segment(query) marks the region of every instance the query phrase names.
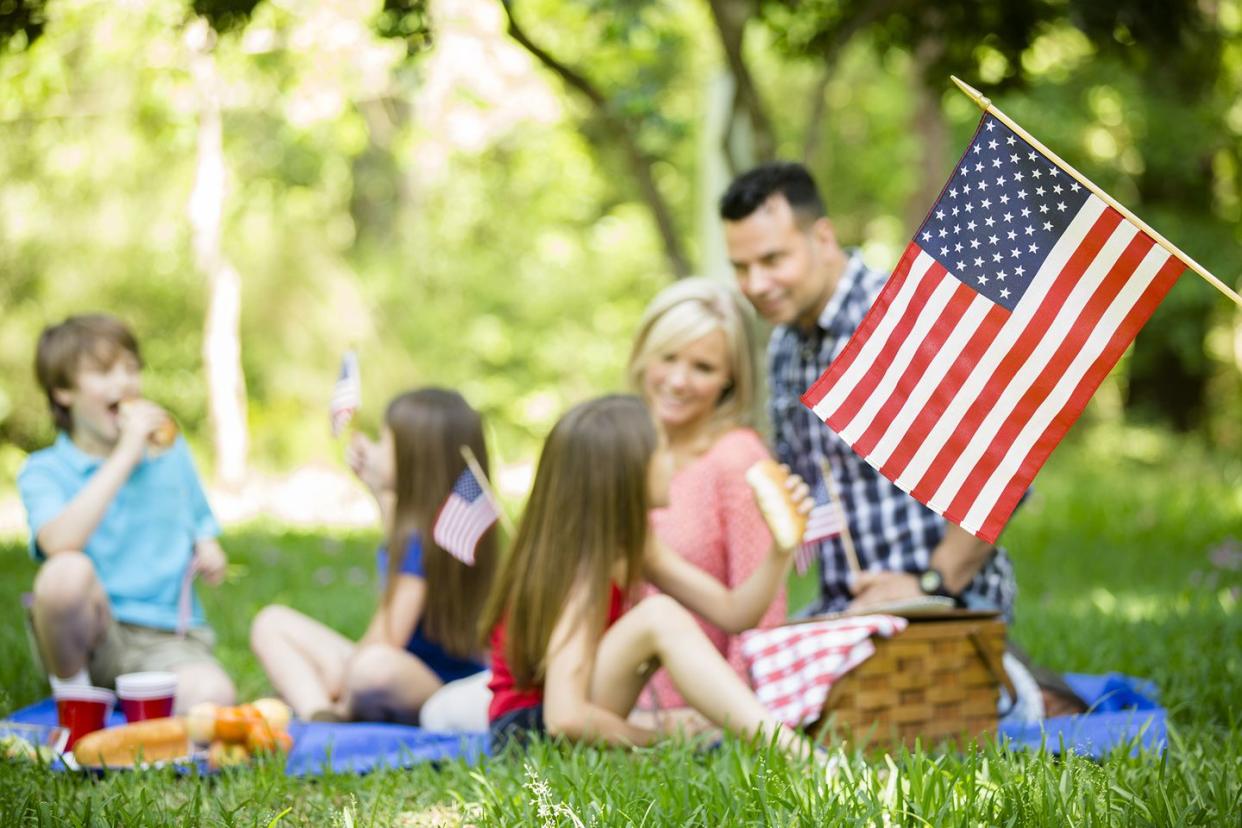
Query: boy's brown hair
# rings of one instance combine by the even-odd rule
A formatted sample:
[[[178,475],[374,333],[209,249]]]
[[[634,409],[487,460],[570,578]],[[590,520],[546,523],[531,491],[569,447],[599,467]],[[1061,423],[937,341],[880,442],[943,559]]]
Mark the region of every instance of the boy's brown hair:
[[[70,410],[55,399],[54,390],[74,388],[84,361],[102,368],[110,367],[122,351],[130,353],[141,363],[141,357],[136,338],[126,325],[116,317],[106,314],[88,314],[69,317],[62,322],[45,328],[39,338],[35,360],[35,373],[40,385],[46,394],[53,419],[57,428],[66,432],[72,432],[73,422]]]

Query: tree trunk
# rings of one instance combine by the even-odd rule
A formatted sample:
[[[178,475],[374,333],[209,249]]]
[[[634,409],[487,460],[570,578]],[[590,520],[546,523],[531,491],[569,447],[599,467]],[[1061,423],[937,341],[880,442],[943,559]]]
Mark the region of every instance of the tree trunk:
[[[208,306],[204,329],[203,356],[208,385],[209,420],[215,459],[216,480],[227,487],[238,488],[246,476],[248,445],[246,388],[242,369],[240,338],[241,278],[221,250],[221,233],[226,182],[218,78],[213,53],[215,36],[207,22],[199,17],[187,29],[186,40],[191,52],[191,70],[197,91],[199,121],[195,183],[188,204],[195,264],[207,283]]]
[[[738,173],[757,162],[774,160],[776,143],[773,129],[752,76],[744,59],[743,48],[745,26],[753,10],[753,4],[747,0],[709,0],[709,5],[716,25],[725,59],[735,83],[735,109],[743,112],[750,126],[750,146],[752,158],[740,158],[733,147],[726,145],[726,155],[732,168]]]
[[[923,220],[939,195],[948,174],[948,130],[941,104],[940,79],[928,79],[927,70],[941,55],[944,47],[940,41],[929,36],[921,40],[914,54],[915,73],[914,84],[915,103],[913,134],[918,136],[921,150],[918,179],[915,190],[907,203],[905,213],[906,226],[913,232]]]
[[[507,18],[507,30],[510,37],[561,79],[568,86],[587,98],[623,153],[638,186],[639,194],[650,210],[664,247],[669,266],[677,278],[689,275],[693,270],[684,249],[670,207],[656,183],[652,170],[653,161],[640,146],[632,123],[617,113],[605,95],[581,73],[561,62],[531,39],[515,18],[511,0],[502,0],[501,4]]]

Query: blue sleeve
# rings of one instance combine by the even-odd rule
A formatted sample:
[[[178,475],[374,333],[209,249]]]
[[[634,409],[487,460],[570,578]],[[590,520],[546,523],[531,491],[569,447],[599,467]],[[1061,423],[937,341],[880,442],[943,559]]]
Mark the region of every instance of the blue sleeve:
[[[67,492],[59,485],[51,468],[36,457],[30,457],[18,475],[17,481],[21,498],[26,511],[30,531],[29,548],[31,556],[39,562],[46,557],[37,545],[37,535],[43,526],[58,515],[68,503],[69,499]]]
[[[195,541],[219,536],[221,530],[208,502],[187,444],[183,437],[179,435],[173,449],[183,465],[190,501],[189,505],[194,526],[194,537]]]
[[[421,578],[425,578],[425,569],[423,563],[423,552],[420,535],[416,532],[411,535],[407,544],[405,554],[398,574],[415,576]]]

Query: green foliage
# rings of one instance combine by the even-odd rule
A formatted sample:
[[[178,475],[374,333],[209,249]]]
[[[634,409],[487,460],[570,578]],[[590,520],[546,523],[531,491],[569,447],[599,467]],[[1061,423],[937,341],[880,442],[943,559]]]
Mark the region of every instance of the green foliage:
[[[433,30],[428,0],[384,0],[382,10],[375,23],[376,29],[380,36],[399,40],[405,43],[407,55],[413,56],[430,48],[433,42]]]
[[[0,4],[0,56],[7,49],[19,51],[27,47],[42,35],[46,19],[46,10],[47,0],[3,0]]]
[[[237,30],[245,27],[260,0],[191,0],[191,7],[195,13],[205,18],[215,32],[222,33]]]
[[[212,51],[221,79],[227,185],[223,250],[243,277],[242,352],[256,465],[277,468],[337,455],[322,423],[340,351],[353,343],[361,352],[365,393],[361,423],[373,428],[387,397],[411,385],[434,382],[461,387],[488,416],[505,459],[530,458],[556,414],[575,399],[623,386],[622,368],[638,312],[670,274],[629,160],[603,117],[505,36],[498,5],[435,21],[440,49],[427,49],[432,10],[421,0],[344,4],[230,1],[194,5],[222,30],[247,24]],[[1213,16],[1184,4],[1024,2],[996,19],[996,3],[869,5],[764,3],[743,49],[774,127],[780,156],[806,158],[823,184],[838,234],[881,268],[896,260],[926,177],[924,136],[912,127],[925,83],[943,90],[945,77],[912,52],[925,37],[947,38],[943,67],[971,76],[1042,140],[1227,282],[1240,271],[1242,16],[1237,0],[1217,4]],[[50,442],[50,425],[30,368],[38,329],[73,312],[98,309],[121,313],[136,329],[148,358],[147,387],[196,439],[205,435],[207,405],[200,353],[207,290],[192,261],[186,207],[194,183],[198,101],[182,36],[189,6],[184,0],[125,3],[59,0],[46,6],[43,35],[0,59],[0,307],[0,439],[25,451]],[[704,112],[723,66],[711,13],[704,2],[522,0],[509,5],[533,38],[603,92],[610,112],[630,123],[691,260],[718,261],[717,240],[701,232],[723,181],[706,180]],[[1236,316],[1217,294],[1186,275],[1159,310],[1115,378],[1122,404],[1184,427],[1203,427],[1226,450],[1242,446]],[[965,140],[979,114],[960,94],[946,91],[941,99],[951,150]],[[994,37],[948,25],[969,9]],[[0,455],[0,489],[11,485],[10,463]],[[941,28],[914,29],[928,15],[942,15]]]

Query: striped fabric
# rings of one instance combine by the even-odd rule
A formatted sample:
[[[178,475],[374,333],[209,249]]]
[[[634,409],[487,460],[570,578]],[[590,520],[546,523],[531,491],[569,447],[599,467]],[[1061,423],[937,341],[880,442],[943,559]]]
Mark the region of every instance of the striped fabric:
[[[844,675],[875,653],[872,635],[892,637],[905,629],[908,623],[905,618],[885,615],[867,615],[749,631],[742,636],[742,651],[749,665],[752,686],[759,700],[774,716],[787,725],[797,727],[812,723],[819,718],[832,685]]]
[[[836,360],[802,398],[804,402],[874,468],[929,508],[984,540],[994,542],[1040,467],[1084,408],[1088,400],[1186,266],[991,115],[985,116],[958,168],[862,324]]]

